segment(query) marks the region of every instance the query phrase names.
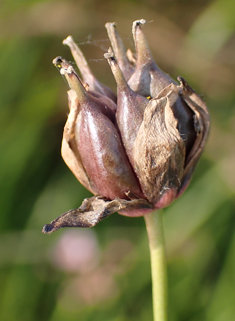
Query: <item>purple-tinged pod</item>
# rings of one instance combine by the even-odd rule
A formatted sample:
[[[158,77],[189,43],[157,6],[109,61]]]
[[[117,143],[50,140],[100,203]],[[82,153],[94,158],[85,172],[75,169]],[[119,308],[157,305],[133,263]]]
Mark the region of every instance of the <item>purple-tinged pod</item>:
[[[129,79],[133,73],[134,69],[134,68],[133,64],[129,61],[125,47],[116,29],[116,27],[115,23],[113,23],[109,22],[105,24],[107,31],[115,57],[117,60],[119,66],[126,80],[130,80]]]
[[[115,123],[115,115],[117,107],[116,103],[111,99],[109,97],[102,94],[98,92],[92,91],[89,90],[89,85],[86,83],[82,82],[83,86],[90,95],[91,98],[100,105],[106,110],[107,110],[108,117]]]
[[[110,47],[109,52],[104,55],[108,61],[117,84],[117,107],[116,118],[118,127],[120,131],[123,143],[127,154],[133,167],[134,164],[133,157],[133,145],[137,135],[140,126],[143,120],[144,111],[149,102],[149,100],[143,96],[135,92],[131,89],[126,81],[122,72],[118,64]]]
[[[74,41],[72,37],[73,36],[68,36],[67,38],[63,40],[63,45],[68,45],[70,49],[76,63],[81,73],[83,81],[89,85],[89,91],[93,92],[91,91],[97,92],[105,96],[107,96],[115,102],[117,98],[115,94],[111,89],[100,82],[97,79],[91,71],[91,70],[82,52],[78,46]]]
[[[101,195],[106,198],[111,200],[116,198],[129,199],[128,194],[135,195],[135,197],[144,197],[138,181],[130,164],[124,149],[119,133],[110,119],[105,115],[101,105],[95,102],[91,95],[87,92],[70,64],[60,57],[54,59],[54,64],[61,65],[60,73],[64,75],[71,89],[73,89],[77,96],[79,104],[79,109],[77,117],[74,121],[74,129],[76,148],[81,158],[82,163],[91,186],[93,190],[97,191],[96,194]]]
[[[114,123],[115,121],[115,115],[117,108],[117,107],[116,103],[107,96],[105,96],[97,92],[91,92],[89,91],[90,94],[97,103],[103,105],[104,107],[109,109],[112,115],[111,118]]]
[[[153,58],[150,50],[145,36],[142,30],[141,26],[147,22],[144,19],[133,21],[132,31],[136,50],[136,64],[134,72],[128,82],[129,85],[133,90],[146,97],[150,96],[154,98],[158,95],[159,92],[171,83],[176,83],[170,76],[165,73],[158,67]]]
[[[79,140],[78,149],[79,149],[84,167],[89,178],[92,183],[98,190],[98,194],[111,200],[117,198],[128,199],[127,193],[130,192],[138,197],[143,197],[138,181],[131,167],[121,141],[121,139],[117,130],[112,122],[100,112],[96,104],[91,100],[81,105],[81,118],[82,126],[76,129]]]

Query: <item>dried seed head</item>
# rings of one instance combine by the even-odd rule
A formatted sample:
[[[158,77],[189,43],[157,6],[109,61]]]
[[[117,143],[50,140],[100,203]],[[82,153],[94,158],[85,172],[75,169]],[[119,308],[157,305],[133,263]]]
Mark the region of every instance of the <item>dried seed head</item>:
[[[136,51],[134,55],[130,50],[126,51],[113,22],[106,25],[112,48],[104,55],[110,66],[117,84],[117,106],[115,96],[110,89],[99,82],[92,73],[81,51],[70,36],[62,43],[68,45],[81,72],[83,81],[79,77],[69,63],[61,57],[57,57],[53,62],[59,69],[71,88],[68,92],[70,112],[64,130],[62,145],[62,155],[66,163],[79,181],[96,196],[85,200],[79,208],[65,213],[43,228],[43,233],[50,233],[62,227],[69,226],[89,227],[95,225],[104,218],[117,211],[121,214],[131,216],[142,216],[156,208],[162,208],[167,206],[183,193],[189,183],[191,176],[204,148],[208,136],[210,124],[209,115],[205,104],[198,95],[194,92],[183,78],[178,78],[179,85],[160,69],[154,61],[142,29],[145,20],[141,19],[134,22],[132,28]]]

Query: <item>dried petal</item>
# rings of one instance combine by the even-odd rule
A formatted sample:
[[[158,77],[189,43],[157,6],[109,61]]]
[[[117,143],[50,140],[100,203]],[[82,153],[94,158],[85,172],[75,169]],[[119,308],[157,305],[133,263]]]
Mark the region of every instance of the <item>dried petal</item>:
[[[184,168],[185,156],[185,147],[182,139],[177,129],[177,122],[172,111],[171,107],[177,100],[180,88],[171,83],[164,91],[164,96],[160,93],[159,97],[151,100],[145,110],[143,122],[140,127],[134,146],[135,171],[140,181],[141,187],[148,200],[155,205],[164,194],[164,193],[170,189],[176,189],[180,186]]]
[[[179,76],[178,79],[181,83],[182,93],[182,97],[194,114],[194,130],[196,134],[196,138],[189,154],[186,159],[184,173],[181,186],[178,192],[180,196],[187,186],[197,163],[202,153],[209,134],[210,124],[210,119],[208,110],[205,104],[199,96],[195,92],[187,83],[186,80]]]
[[[176,119],[177,119],[177,128],[180,134],[180,135],[184,142],[186,150],[186,156],[189,154],[192,147],[196,138],[196,133],[194,129],[194,117],[193,119],[194,114],[190,107],[187,105],[182,96],[183,95],[179,95],[175,103],[172,107],[172,110]]]

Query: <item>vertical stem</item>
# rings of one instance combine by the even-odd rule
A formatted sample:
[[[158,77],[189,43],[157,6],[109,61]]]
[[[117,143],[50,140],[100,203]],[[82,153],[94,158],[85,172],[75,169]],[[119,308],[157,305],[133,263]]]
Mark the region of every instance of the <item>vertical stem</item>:
[[[150,252],[151,262],[152,284],[153,305],[153,309],[154,321],[167,321],[167,284],[166,261],[165,246],[164,239],[162,217],[162,211],[154,211],[144,216],[148,235]]]

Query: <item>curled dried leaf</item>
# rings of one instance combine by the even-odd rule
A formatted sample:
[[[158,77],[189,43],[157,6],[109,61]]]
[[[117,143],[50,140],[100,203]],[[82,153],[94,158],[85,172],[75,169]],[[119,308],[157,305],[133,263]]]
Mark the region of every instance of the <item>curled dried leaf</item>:
[[[92,227],[98,224],[100,221],[114,213],[120,211],[136,211],[145,209],[146,210],[150,210],[154,207],[147,200],[141,199],[128,200],[120,199],[115,199],[111,201],[106,199],[99,196],[84,199],[82,205],[77,209],[71,210],[63,214],[51,222],[51,223],[44,226],[42,232],[46,234],[49,234],[61,228],[66,227],[78,227],[85,228]]]

